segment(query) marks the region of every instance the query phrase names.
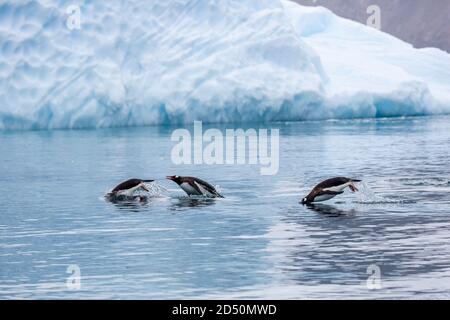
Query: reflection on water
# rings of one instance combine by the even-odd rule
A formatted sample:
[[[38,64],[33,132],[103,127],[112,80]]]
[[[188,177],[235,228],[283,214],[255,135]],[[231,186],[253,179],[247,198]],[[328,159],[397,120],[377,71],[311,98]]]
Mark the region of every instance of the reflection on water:
[[[337,217],[340,216],[353,215],[357,213],[356,209],[352,209],[344,210],[332,205],[320,204],[307,204],[306,207],[312,211],[313,211],[320,214],[324,214]]]
[[[277,176],[260,176],[258,166],[180,166],[170,163],[171,127],[41,132],[0,132],[0,193],[7,196],[0,203],[0,298],[318,298],[445,298],[450,292],[450,170],[448,166],[450,135],[447,118],[414,118],[393,120],[273,124],[280,129],[280,170]],[[304,206],[297,203],[316,183],[333,176],[362,177],[364,182],[357,194],[347,192],[327,202]],[[110,202],[101,197],[118,181],[141,176],[155,179],[157,192],[149,197]],[[185,196],[182,190],[164,179],[165,175],[172,172],[200,177],[220,187],[226,199],[205,199]],[[66,288],[67,267],[74,264],[81,269],[81,290],[73,291]],[[380,267],[382,288],[374,291],[367,287],[369,266]]]
[[[145,197],[139,196],[139,199],[135,199],[134,201],[126,200],[128,201],[124,201],[114,200],[110,202],[116,205],[114,206],[120,210],[135,212],[138,212],[144,209],[149,206],[148,205],[149,199]]]
[[[185,208],[205,207],[214,205],[216,203],[217,199],[210,198],[206,198],[184,197],[179,197],[181,198],[177,198],[175,202],[173,202],[169,208],[171,210],[177,210]]]

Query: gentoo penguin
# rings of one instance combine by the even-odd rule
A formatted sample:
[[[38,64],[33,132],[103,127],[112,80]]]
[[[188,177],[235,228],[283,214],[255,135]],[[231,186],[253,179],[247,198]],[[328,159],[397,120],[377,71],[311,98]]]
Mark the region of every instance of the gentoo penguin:
[[[167,176],[166,178],[175,182],[186,192],[189,196],[194,195],[204,196],[212,198],[225,198],[221,195],[220,195],[212,185],[198,178],[193,177],[181,176],[173,175],[175,176]]]
[[[311,192],[304,198],[301,201],[302,204],[308,204],[310,203],[326,201],[338,195],[343,193],[345,188],[349,187],[353,193],[359,190],[357,188],[353,182],[359,182],[362,180],[351,179],[343,177],[336,177],[324,181],[315,186]]]
[[[118,185],[109,193],[108,192],[108,196],[121,196],[132,197],[135,191],[142,189],[148,192],[150,191],[146,185],[144,184],[147,182],[153,182],[154,180],[131,179],[130,179],[128,180],[123,182]]]

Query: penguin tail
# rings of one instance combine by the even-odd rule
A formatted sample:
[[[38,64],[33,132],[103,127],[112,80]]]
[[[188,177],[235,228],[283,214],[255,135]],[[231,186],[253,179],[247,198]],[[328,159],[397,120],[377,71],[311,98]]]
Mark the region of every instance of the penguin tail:
[[[353,182],[362,182],[362,180],[356,179],[349,179]]]
[[[143,180],[141,181],[148,183],[153,182],[156,180],[152,180],[150,179],[148,180]]]

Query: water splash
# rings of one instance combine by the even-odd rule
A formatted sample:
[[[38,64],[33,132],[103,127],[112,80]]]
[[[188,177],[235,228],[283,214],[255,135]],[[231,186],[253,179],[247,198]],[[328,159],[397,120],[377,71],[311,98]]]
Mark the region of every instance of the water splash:
[[[414,202],[409,200],[403,199],[391,199],[377,195],[365,182],[361,182],[358,186],[359,192],[357,192],[357,195],[358,199],[355,203],[366,204],[399,204],[412,203]]]
[[[160,185],[155,182],[151,182],[146,184],[149,190],[150,191],[146,193],[147,196],[152,197],[160,197],[167,196],[168,192],[168,190],[164,187]]]
[[[173,197],[174,199],[185,200],[221,200],[225,198],[214,197],[205,195],[204,195],[178,195]]]
[[[150,191],[138,190],[135,191],[132,196],[122,195],[114,195],[109,191],[104,197],[107,201],[116,202],[146,202],[152,198],[167,197],[168,190],[155,182],[146,183],[147,189]]]

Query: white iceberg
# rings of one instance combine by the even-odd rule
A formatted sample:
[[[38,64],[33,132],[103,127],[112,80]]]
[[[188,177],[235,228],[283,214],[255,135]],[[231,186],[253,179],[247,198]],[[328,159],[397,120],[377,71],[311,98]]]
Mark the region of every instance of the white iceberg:
[[[17,1],[8,0],[0,3],[0,129],[27,129],[82,128],[187,123],[197,119],[209,122],[277,121],[343,118],[354,118],[439,114],[450,112],[450,55],[437,49],[415,49],[410,45],[382,32],[336,16],[324,8],[304,7],[288,1],[266,0],[165,0],[116,2],[112,1],[91,1],[80,6],[80,29],[69,29],[67,25],[69,3],[64,1],[41,0]]]

